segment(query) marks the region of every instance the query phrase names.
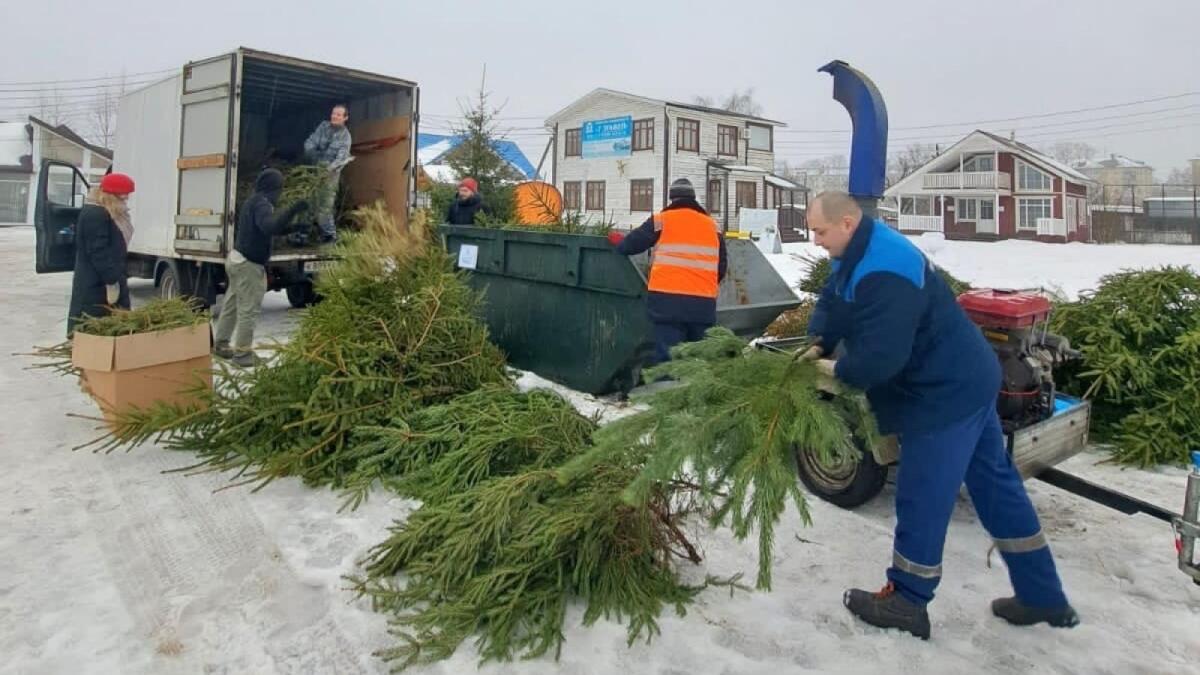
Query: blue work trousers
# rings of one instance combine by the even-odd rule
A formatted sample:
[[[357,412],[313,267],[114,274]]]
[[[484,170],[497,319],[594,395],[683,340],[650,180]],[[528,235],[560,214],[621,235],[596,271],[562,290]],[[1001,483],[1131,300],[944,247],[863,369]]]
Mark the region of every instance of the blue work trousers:
[[[965,482],[979,519],[993,539],[1006,564],[1017,599],[1027,607],[1056,608],[1067,605],[1054,560],[1020,476],[1006,450],[1005,440],[994,402],[949,427],[928,433],[900,435],[901,455],[897,478],[896,517],[893,564],[886,574],[904,598],[922,605],[931,601],[942,574],[942,557],[945,538],[960,486]]]

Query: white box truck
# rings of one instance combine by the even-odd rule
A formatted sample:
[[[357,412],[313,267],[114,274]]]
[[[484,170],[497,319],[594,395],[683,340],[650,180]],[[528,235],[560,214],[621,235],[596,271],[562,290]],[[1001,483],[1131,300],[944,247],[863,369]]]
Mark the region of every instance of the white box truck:
[[[414,174],[419,102],[419,86],[410,81],[240,47],[234,52],[186,64],[178,74],[122,96],[120,104],[112,170],[130,175],[138,186],[130,201],[135,233],[129,247],[129,276],[153,279],[162,296],[191,295],[210,305],[224,288],[224,261],[233,246],[239,182],[251,181],[272,159],[302,163],[303,142],[338,102],[348,106],[354,160],[342,171],[342,189],[349,207],[384,200],[399,224],[406,224],[415,191]],[[37,273],[71,271],[74,261],[74,224],[89,185],[73,166],[49,161],[42,166],[41,190],[36,199]],[[279,239],[268,267],[270,290],[285,290],[294,307],[313,302],[312,277],[329,259],[327,249],[315,246],[293,246]],[[73,185],[71,204],[54,202],[64,198],[46,193],[51,180]]]

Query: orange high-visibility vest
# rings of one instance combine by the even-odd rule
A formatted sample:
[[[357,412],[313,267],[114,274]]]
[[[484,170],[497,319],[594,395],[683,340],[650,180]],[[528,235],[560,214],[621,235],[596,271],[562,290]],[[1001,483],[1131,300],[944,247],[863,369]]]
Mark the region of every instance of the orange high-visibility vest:
[[[654,249],[648,284],[649,291],[717,299],[719,293],[719,237],[716,222],[705,214],[689,209],[676,209],[659,213],[654,216],[655,229],[661,234]]]

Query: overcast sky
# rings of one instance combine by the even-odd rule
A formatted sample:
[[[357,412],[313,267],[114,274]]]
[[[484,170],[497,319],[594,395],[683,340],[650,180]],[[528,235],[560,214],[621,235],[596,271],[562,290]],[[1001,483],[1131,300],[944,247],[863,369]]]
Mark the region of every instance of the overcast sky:
[[[768,117],[788,122],[792,130],[777,137],[778,156],[793,163],[848,150],[848,130],[849,118],[831,97],[831,79],[815,69],[833,59],[844,59],[868,74],[882,90],[889,109],[894,151],[912,141],[951,143],[976,126],[1005,133],[1016,128],[1018,138],[1039,146],[1059,140],[1087,141],[1103,153],[1118,152],[1153,164],[1161,176],[1200,153],[1200,94],[1079,114],[985,124],[976,121],[1043,114],[1200,92],[1200,0],[1019,0],[776,2],[622,2],[509,0],[489,3],[266,0],[223,1],[113,0],[103,3],[4,0],[5,57],[0,65],[0,119],[15,117],[13,82],[90,78],[171,68],[242,45],[416,80],[421,86],[425,129],[436,130],[478,83],[483,66],[514,138],[536,164],[545,138],[527,129],[597,86],[684,101],[698,94],[716,96],[751,86]],[[92,91],[75,89],[67,98],[90,95]]]

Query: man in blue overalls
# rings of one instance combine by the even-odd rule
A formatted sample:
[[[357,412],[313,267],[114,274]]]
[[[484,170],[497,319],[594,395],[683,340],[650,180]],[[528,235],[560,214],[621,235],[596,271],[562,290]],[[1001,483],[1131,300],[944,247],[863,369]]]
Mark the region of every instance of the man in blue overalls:
[[[1050,551],[1022,481],[1008,455],[995,404],[1001,381],[998,359],[980,331],[959,307],[952,292],[923,254],[901,234],[863,215],[861,208],[845,193],[822,193],[808,207],[808,224],[816,242],[833,257],[833,272],[818,301],[808,332],[819,340],[805,357],[820,358],[841,344],[845,352],[836,361],[818,360],[819,367],[842,383],[866,392],[882,434],[897,433],[902,451],[897,478],[894,552],[886,586],[876,593],[855,589],[844,592],[845,607],[865,622],[884,628],[898,628],[928,640],[931,627],[926,609],[940,580],[944,540],[961,484],[965,482],[978,516],[1005,560],[1016,597],[994,600],[992,613],[1014,625],[1045,623],[1063,628],[1077,625],[1078,617],[1067,601]]]

